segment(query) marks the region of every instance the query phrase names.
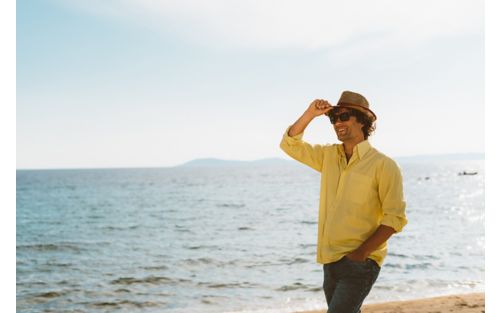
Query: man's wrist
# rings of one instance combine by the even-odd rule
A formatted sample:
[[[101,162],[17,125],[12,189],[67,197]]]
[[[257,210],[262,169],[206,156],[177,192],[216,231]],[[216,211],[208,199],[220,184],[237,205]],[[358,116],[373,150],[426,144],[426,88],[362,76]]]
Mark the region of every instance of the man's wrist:
[[[368,258],[368,257],[371,253],[372,252],[368,250],[361,246],[359,248],[355,250],[355,253],[364,258],[364,259]]]

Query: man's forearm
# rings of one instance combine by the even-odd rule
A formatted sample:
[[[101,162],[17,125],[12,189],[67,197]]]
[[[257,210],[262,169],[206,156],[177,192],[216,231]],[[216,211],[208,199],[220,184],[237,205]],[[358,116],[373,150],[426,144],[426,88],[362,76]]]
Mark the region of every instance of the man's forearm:
[[[389,239],[396,231],[392,227],[384,225],[380,225],[374,233],[362,244],[354,251],[347,256],[355,260],[362,260],[366,259],[369,255],[381,245]]]
[[[309,106],[302,116],[291,126],[288,132],[288,136],[292,137],[299,134],[303,132],[310,122],[317,116],[323,115],[329,111],[333,108],[329,102],[325,100],[321,99],[315,99]]]
[[[308,125],[314,118],[315,116],[310,113],[306,111],[291,127],[288,132],[288,136],[292,137],[303,132]]]

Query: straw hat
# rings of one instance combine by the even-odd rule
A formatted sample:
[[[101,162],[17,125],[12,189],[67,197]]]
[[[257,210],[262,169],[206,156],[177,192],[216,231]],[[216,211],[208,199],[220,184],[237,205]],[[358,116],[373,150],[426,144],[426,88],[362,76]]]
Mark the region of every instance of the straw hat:
[[[370,111],[369,104],[365,97],[360,94],[354,92],[348,91],[344,91],[341,95],[340,99],[335,107],[347,107],[359,110],[367,114],[374,122],[377,118],[374,112]]]

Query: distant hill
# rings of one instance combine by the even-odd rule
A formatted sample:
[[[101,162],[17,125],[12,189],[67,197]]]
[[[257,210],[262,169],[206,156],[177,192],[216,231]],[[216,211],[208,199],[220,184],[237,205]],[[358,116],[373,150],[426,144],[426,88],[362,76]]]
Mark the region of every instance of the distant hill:
[[[278,158],[268,158],[250,161],[232,160],[226,160],[214,158],[203,158],[201,159],[195,159],[180,165],[180,167],[200,167],[223,166],[231,166],[254,165],[271,165],[288,164],[293,163],[289,160]]]
[[[298,164],[298,162],[291,160],[279,158],[266,158],[252,161],[232,160],[228,160],[213,158],[201,158],[192,160],[177,166],[178,167],[206,167],[229,166],[263,165],[283,165]],[[393,158],[399,163],[416,162],[454,161],[463,160],[484,160],[485,155],[478,153],[471,153],[469,154],[453,154],[431,155],[422,155],[398,157]]]

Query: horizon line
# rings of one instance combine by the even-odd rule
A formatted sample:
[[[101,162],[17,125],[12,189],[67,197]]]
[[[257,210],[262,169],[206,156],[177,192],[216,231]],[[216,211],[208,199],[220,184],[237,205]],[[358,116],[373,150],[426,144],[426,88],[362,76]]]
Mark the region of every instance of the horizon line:
[[[212,157],[204,157],[202,158],[197,158],[193,159],[174,165],[144,166],[139,165],[108,167],[105,166],[101,167],[57,167],[35,168],[17,168],[16,166],[16,171],[43,170],[88,170],[111,169],[155,169],[170,168],[179,167],[187,164],[194,161],[201,160],[210,160],[228,162],[239,162],[248,163],[265,160],[276,159],[284,161],[294,161],[290,158],[276,157],[268,157],[251,160],[247,160],[227,159]],[[423,158],[434,157],[433,158],[470,155],[483,156],[485,159],[485,152],[470,152],[466,153],[453,153],[431,154],[417,154],[404,156],[390,157],[394,159]]]

